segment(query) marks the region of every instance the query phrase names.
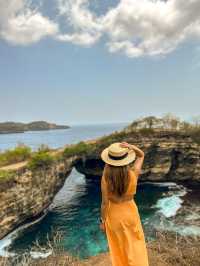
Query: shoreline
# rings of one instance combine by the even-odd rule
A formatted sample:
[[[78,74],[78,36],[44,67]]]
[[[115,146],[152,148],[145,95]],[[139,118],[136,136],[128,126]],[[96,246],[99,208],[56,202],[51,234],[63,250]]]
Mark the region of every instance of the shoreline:
[[[58,128],[42,129],[29,130],[17,131],[6,131],[4,132],[0,131],[0,135],[4,135],[9,134],[7,135],[12,134],[22,134],[28,132],[38,132],[49,131],[60,130],[64,130],[69,129],[72,127],[67,127],[65,128]]]

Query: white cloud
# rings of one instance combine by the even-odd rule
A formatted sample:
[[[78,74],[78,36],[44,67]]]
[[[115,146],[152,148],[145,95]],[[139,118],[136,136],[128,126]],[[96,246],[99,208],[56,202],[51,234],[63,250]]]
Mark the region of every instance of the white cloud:
[[[93,13],[89,10],[89,1],[87,0],[57,0],[58,2],[58,7],[60,14],[66,18],[66,23],[71,27],[74,32],[66,34],[60,34],[58,38],[62,41],[70,42],[86,46],[89,46],[93,44],[98,41],[98,40],[101,36],[102,25],[101,22],[101,18],[99,18]]]
[[[107,45],[109,49],[109,51],[114,53],[119,51],[124,52],[127,56],[132,57],[138,57],[142,56],[142,52],[140,48],[134,47],[130,41],[111,41],[113,42],[108,42]]]
[[[130,57],[152,56],[165,55],[171,52],[175,49],[182,43],[193,38],[200,38],[200,0],[170,0],[166,1],[160,0],[122,0],[114,7],[110,8],[108,12],[103,15],[99,16],[92,11],[90,7],[91,0],[56,0],[59,15],[63,18],[66,30],[64,32],[60,30],[61,26],[41,14],[38,10],[34,10],[23,0],[10,0],[8,1],[0,0],[0,36],[8,41],[20,44],[27,44],[38,41],[45,36],[50,35],[58,41],[69,42],[79,45],[86,46],[92,46],[104,36],[106,41],[106,45],[111,53],[121,52]]]
[[[53,22],[49,19],[45,17],[37,10],[33,10],[27,2],[23,0],[11,0],[7,1],[3,0],[0,0],[0,37],[5,40],[14,44],[18,44],[25,45],[39,41],[43,37],[50,35],[54,35],[58,30],[57,24]]]
[[[85,32],[80,32],[82,33],[65,34],[61,34],[56,36],[56,40],[57,39],[64,42],[70,42],[75,44],[80,45],[87,47],[90,47],[92,45],[99,39],[100,36],[101,35],[96,33],[94,36],[92,34]]]
[[[74,31],[71,35],[78,34],[83,37],[83,33],[91,37],[91,44],[95,43],[102,35],[106,35],[108,39],[107,45],[110,52],[122,52],[130,57],[137,57],[147,55],[151,56],[164,55],[171,52],[182,42],[193,37],[200,37],[200,0],[170,0],[166,1],[152,0],[121,0],[117,6],[112,8],[103,16],[97,17],[94,13],[89,10],[89,0],[58,0],[59,6],[60,14],[66,17],[67,22],[71,25]],[[67,38],[68,41],[74,42],[74,38]],[[84,45],[84,40],[79,43]],[[87,38],[85,38],[86,44],[87,42]]]

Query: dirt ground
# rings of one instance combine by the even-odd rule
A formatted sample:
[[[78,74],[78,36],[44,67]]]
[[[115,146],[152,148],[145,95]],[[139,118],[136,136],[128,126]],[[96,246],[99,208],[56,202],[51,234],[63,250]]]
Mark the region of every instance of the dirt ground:
[[[156,239],[152,241],[147,242],[147,246],[149,261],[149,266],[200,266],[200,236],[193,237],[189,236],[181,236],[174,233],[161,232],[157,232]],[[102,253],[84,260],[79,260],[70,256],[65,252],[60,251],[58,252],[54,251],[52,255],[45,259],[32,260],[32,258],[24,256],[23,260],[19,262],[16,261],[14,262],[9,259],[4,258],[0,259],[0,266],[37,266],[111,266],[111,262],[109,253]]]

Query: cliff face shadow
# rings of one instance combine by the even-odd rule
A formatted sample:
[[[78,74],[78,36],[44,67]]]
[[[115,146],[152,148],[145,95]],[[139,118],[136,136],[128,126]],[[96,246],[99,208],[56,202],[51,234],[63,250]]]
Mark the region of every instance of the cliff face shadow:
[[[104,168],[105,163],[99,158],[91,158],[93,157],[85,159],[79,159],[74,165],[77,171],[85,175],[87,177],[85,178],[90,178],[94,176],[94,177],[101,176]]]

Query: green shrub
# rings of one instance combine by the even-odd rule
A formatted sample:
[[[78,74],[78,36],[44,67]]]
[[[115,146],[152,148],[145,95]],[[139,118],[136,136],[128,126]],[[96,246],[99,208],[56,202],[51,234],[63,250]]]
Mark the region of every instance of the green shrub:
[[[96,144],[97,151],[98,150],[100,150],[111,144],[115,142],[120,142],[127,141],[129,138],[134,136],[135,132],[128,133],[123,131],[119,132],[115,132],[110,135],[106,136],[104,136],[101,138],[99,140]]]
[[[3,181],[13,178],[15,174],[13,171],[8,171],[0,170],[0,181]]]
[[[7,165],[16,163],[29,159],[31,155],[31,148],[27,146],[23,145],[20,145],[11,150],[8,150],[4,152],[0,153],[0,167]]]
[[[93,144],[87,144],[84,142],[79,142],[79,143],[66,148],[65,149],[63,152],[63,156],[66,157],[71,157],[71,156],[87,154],[88,152],[92,151],[92,150],[94,146]]]
[[[7,159],[5,153],[0,153],[0,167],[5,166],[7,163]]]
[[[28,164],[28,168],[33,171],[38,169],[43,168],[48,169],[54,162],[55,161],[53,156],[51,156],[48,152],[44,151],[39,151],[34,154],[33,154],[31,159]]]

